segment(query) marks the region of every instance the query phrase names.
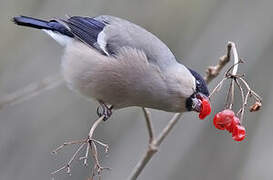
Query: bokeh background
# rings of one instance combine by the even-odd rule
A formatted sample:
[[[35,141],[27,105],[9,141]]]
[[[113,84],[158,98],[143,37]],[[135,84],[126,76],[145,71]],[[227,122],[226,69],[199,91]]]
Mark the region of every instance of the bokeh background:
[[[44,0],[0,0],[0,99],[34,82],[38,82],[46,77],[58,74],[63,48],[41,31],[15,26],[10,19],[15,15],[25,15],[48,19],[67,15],[77,15],[94,16],[106,14],[122,17],[142,26],[155,34],[168,45],[177,57],[181,57],[181,62],[197,70],[203,75],[207,66],[217,63],[219,57],[225,54],[227,41],[233,41],[237,44],[240,57],[247,62],[238,69],[247,74],[247,78],[254,89],[263,96],[264,104],[262,111],[255,113],[247,113],[244,123],[247,129],[247,139],[240,143],[234,142],[229,133],[217,131],[212,124],[212,116],[203,121],[199,121],[196,113],[185,113],[174,129],[161,146],[159,150],[142,173],[138,179],[173,180],[177,179],[192,180],[254,180],[258,179],[269,180],[273,179],[273,140],[272,101],[273,75],[272,71],[273,63],[273,13],[272,8],[273,4],[271,0],[139,0],[60,0],[56,1]],[[88,101],[72,92],[63,84],[15,105],[8,106],[0,109],[0,180],[26,179],[31,180],[51,178],[50,173],[60,167],[69,159],[76,147],[68,147],[56,156],[50,155],[51,151],[66,140],[80,139],[86,136],[93,121],[97,118],[96,113],[97,102]],[[147,148],[148,137],[141,109],[133,107],[116,111],[110,120],[99,126],[96,132],[96,137],[110,145],[110,151],[107,156],[101,154],[102,164],[113,169],[103,173],[103,180],[115,180],[126,179]],[[90,166],[86,169],[77,159],[72,166],[72,175],[59,174],[54,179],[87,179],[90,175]],[[167,124],[172,114],[152,110],[153,122],[157,133]],[[225,92],[216,95],[212,101],[215,113],[223,108],[225,97]],[[211,90],[221,78],[221,76],[208,85]],[[241,102],[238,95],[237,102]],[[228,88],[224,85],[223,90]]]

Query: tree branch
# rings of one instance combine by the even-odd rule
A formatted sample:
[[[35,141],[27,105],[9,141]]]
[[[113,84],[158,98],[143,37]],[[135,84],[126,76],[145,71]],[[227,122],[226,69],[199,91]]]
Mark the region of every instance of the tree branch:
[[[16,91],[12,93],[7,95],[4,97],[0,99],[0,110],[4,108],[5,107],[17,104],[29,99],[40,94],[41,93],[47,90],[52,89],[60,85],[64,82],[63,79],[60,74],[58,74],[42,79],[41,81],[32,83],[23,88]]]
[[[149,135],[149,143],[153,143],[151,142],[154,141],[154,132],[151,119],[151,114],[148,109],[144,108],[142,108],[146,122],[147,127]]]
[[[94,164],[95,164],[92,170],[92,179],[97,173],[100,177],[101,176],[101,172],[105,169],[109,169],[111,168],[107,168],[100,165],[98,153],[96,143],[104,147],[105,148],[105,152],[107,152],[109,148],[108,145],[101,142],[93,138],[94,132],[99,124],[102,123],[105,116],[104,115],[100,117],[93,123],[93,124],[89,132],[88,137],[82,140],[79,140],[67,142],[64,143],[53,151],[54,155],[66,146],[71,145],[80,144],[80,145],[70,159],[65,165],[51,173],[53,176],[63,170],[66,169],[68,174],[72,173],[70,168],[72,163],[76,157],[85,145],[86,145],[86,147],[85,156],[78,158],[81,160],[83,160],[83,164],[87,167],[87,163],[89,151],[91,151],[91,153],[93,160]]]
[[[228,42],[230,43],[227,43],[231,45],[232,53],[233,51],[234,61],[234,65],[232,73],[232,75],[236,75],[238,70],[239,58],[237,50],[234,42]]]
[[[164,129],[161,132],[157,138],[151,141],[151,140],[154,135],[152,128],[151,118],[149,117],[147,112],[148,112],[146,108],[143,108],[144,115],[147,123],[147,127],[149,134],[149,143],[148,148],[144,155],[137,164],[128,178],[128,180],[136,180],[147,164],[151,159],[155,153],[156,153],[158,148],[160,145],[170,132],[178,121],[182,115],[182,113],[176,113],[171,119]],[[219,58],[219,61],[217,65],[213,66],[209,66],[206,72],[206,76],[204,78],[207,84],[209,84],[214,78],[218,76],[220,72],[223,68],[230,60],[231,50],[233,46],[235,47],[234,43],[230,42],[228,42],[227,49],[227,54]]]
[[[209,66],[206,72],[206,76],[204,78],[208,85],[215,77],[217,77],[218,76],[220,72],[223,68],[230,60],[231,51],[232,47],[232,44],[229,42],[227,46],[227,54],[219,58],[219,61],[217,65],[213,66]]]
[[[174,126],[178,121],[182,115],[182,113],[176,113],[172,118],[167,125],[162,131],[158,137],[155,143],[155,146],[158,147],[170,132],[173,128]]]

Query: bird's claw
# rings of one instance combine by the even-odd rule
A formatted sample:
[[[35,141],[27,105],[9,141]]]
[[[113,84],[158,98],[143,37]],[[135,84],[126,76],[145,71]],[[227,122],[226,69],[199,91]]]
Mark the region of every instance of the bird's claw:
[[[97,110],[97,114],[99,117],[104,116],[104,119],[103,120],[105,121],[110,118],[112,114],[112,110],[113,106],[108,107],[108,106],[104,104],[100,104],[102,105],[98,106]]]

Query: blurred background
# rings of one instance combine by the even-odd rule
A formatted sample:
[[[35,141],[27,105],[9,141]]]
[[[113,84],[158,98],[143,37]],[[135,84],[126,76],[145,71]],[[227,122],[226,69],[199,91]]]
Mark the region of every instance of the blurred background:
[[[105,14],[121,17],[129,20],[144,27],[156,35],[167,44],[177,57],[181,57],[181,62],[205,75],[205,69],[209,66],[217,63],[219,57],[226,53],[226,45],[228,41],[234,41],[237,45],[240,57],[247,62],[239,67],[239,71],[247,74],[248,81],[252,86],[263,98],[263,109],[255,114],[247,112],[243,123],[247,129],[247,139],[240,143],[233,141],[230,134],[214,129],[212,122],[213,115],[203,121],[199,121],[197,113],[185,113],[179,122],[161,146],[158,153],[154,156],[139,178],[145,180],[149,179],[164,180],[168,179],[219,180],[254,180],[258,179],[268,180],[273,178],[273,159],[272,102],[273,96],[269,94],[273,87],[272,71],[273,63],[273,13],[272,8],[273,2],[269,0],[238,0],[137,0],[60,0],[56,1],[42,0],[0,0],[0,53],[1,57],[0,66],[0,100],[34,82],[38,82],[47,77],[58,74],[60,69],[60,61],[63,49],[49,37],[40,31],[16,26],[10,21],[13,16],[24,15],[47,19],[69,15],[95,16]],[[93,121],[97,118],[96,111],[97,103],[93,101],[88,101],[72,92],[63,83],[25,101],[0,109],[0,180],[29,179],[51,179],[50,173],[63,165],[72,155],[76,147],[67,147],[57,155],[51,155],[51,151],[65,141],[80,139],[86,136]],[[133,107],[116,111],[110,119],[98,127],[95,134],[97,138],[110,145],[110,152],[105,156],[102,152],[100,158],[103,165],[113,169],[103,173],[103,180],[115,180],[126,179],[147,148],[148,136],[142,112],[140,108]],[[72,176],[60,173],[54,178],[59,180],[86,179],[90,176],[90,167],[83,167],[82,162],[76,160],[72,166]],[[152,110],[153,122],[157,133],[167,124],[172,114]],[[214,112],[222,110],[224,105],[226,91],[215,96],[212,101]],[[211,90],[221,78],[220,76],[208,86]],[[241,102],[238,95],[237,107]],[[224,85],[223,90],[228,88]]]

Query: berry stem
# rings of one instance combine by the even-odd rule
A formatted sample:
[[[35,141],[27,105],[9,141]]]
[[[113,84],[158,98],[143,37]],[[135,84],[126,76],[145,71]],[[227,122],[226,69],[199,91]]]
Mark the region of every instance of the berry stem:
[[[234,83],[236,82],[234,82],[236,78],[235,76],[236,76],[238,70],[239,60],[238,54],[235,43],[233,42],[229,42],[230,45],[231,43],[231,48],[233,53],[234,63],[232,73],[232,75],[230,87],[228,95],[230,99],[229,104],[230,102],[229,107],[229,109],[233,109],[232,108],[234,101]]]
[[[228,79],[227,77],[226,77],[222,79],[212,91],[210,94],[209,98],[211,98],[215,92],[218,92],[221,88],[224,81]]]
[[[226,98],[226,102],[225,107],[227,109],[231,109],[232,107],[231,103],[232,105],[232,93],[233,95],[232,88],[232,83],[233,79],[232,78],[230,84]]]
[[[240,119],[242,123],[243,119],[245,110],[245,106],[247,105],[248,98],[250,94],[251,91],[249,89],[245,97],[245,100],[242,106],[241,115]]]
[[[231,86],[231,103],[230,101],[229,109],[233,109],[232,108],[234,101],[234,83],[235,79],[232,79]]]
[[[243,83],[247,89],[249,92],[250,90],[250,94],[254,96],[254,97],[257,101],[262,102],[262,98],[254,91],[250,88],[248,84],[242,77],[238,77],[238,78],[242,83],[243,81]]]
[[[236,77],[235,82],[239,89],[241,93],[242,104],[245,102],[244,99],[245,98],[243,89],[239,82],[237,78]],[[238,114],[242,112],[242,108],[240,108],[240,109],[237,113],[236,115],[238,116]]]

